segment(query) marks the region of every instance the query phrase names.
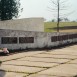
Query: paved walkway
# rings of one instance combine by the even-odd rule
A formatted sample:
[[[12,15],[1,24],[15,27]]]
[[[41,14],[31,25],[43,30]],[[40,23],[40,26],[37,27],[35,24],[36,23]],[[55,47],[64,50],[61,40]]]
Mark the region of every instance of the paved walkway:
[[[74,45],[72,46],[60,49],[51,50],[47,51],[33,51],[20,53],[8,56],[2,56],[1,55],[0,60],[3,61],[2,65],[0,67],[0,77],[73,77],[77,75],[77,45]]]

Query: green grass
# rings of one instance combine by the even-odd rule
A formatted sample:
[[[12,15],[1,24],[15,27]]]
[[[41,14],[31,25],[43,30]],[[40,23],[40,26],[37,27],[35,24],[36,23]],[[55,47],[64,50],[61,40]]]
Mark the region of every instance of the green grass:
[[[56,31],[50,28],[52,28],[57,27],[57,23],[55,22],[45,22],[44,25],[44,31],[47,32],[54,32]],[[69,26],[77,26],[77,22],[60,22],[60,27]]]
[[[2,61],[0,61],[0,66],[2,63]]]

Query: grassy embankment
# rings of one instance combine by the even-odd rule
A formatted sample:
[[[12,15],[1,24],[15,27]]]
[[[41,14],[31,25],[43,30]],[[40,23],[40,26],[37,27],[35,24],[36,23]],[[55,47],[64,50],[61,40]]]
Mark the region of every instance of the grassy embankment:
[[[44,25],[44,31],[47,32],[56,32],[56,29],[52,29],[55,28],[57,27],[57,23],[55,22],[45,22]],[[77,22],[60,22],[60,26],[58,27],[65,27],[74,26],[72,27],[76,26],[75,27],[77,26]],[[77,31],[76,27],[75,29],[68,29],[68,28],[65,30],[66,29],[62,30],[60,28],[60,32],[77,32]]]

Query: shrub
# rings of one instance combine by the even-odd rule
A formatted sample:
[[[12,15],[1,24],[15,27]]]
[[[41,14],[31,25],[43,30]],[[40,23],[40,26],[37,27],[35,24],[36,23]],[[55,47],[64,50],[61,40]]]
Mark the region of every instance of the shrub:
[[[76,77],[77,77],[77,75],[73,76]]]
[[[0,61],[0,65],[2,62],[3,61]]]

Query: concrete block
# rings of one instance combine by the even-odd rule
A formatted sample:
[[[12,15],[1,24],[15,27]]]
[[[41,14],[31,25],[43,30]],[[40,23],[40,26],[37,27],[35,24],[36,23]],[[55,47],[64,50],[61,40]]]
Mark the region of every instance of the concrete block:
[[[44,19],[42,18],[25,18],[25,19],[11,20],[4,21],[0,21],[0,29],[4,29],[17,30],[30,31],[35,31],[44,32]]]

